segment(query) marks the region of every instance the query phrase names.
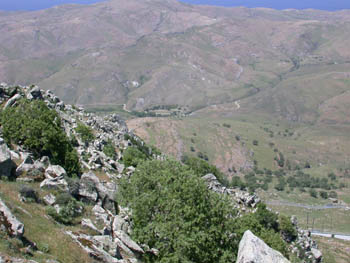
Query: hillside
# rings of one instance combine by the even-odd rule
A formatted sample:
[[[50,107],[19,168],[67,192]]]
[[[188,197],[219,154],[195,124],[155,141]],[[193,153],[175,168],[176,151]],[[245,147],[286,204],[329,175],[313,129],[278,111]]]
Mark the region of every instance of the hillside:
[[[142,110],[161,105],[185,106],[189,112],[207,106],[233,102],[245,98],[242,102],[242,109],[250,113],[263,112],[294,121],[336,123],[347,123],[348,110],[346,106],[348,89],[350,53],[347,47],[349,42],[348,34],[350,17],[349,11],[329,12],[313,10],[291,10],[279,11],[268,9],[228,8],[193,6],[174,1],[135,1],[114,0],[87,6],[69,5],[35,12],[5,13],[0,15],[0,78],[9,83],[20,83],[24,78],[28,83],[39,83],[41,87],[53,89],[64,101],[89,106],[109,107],[126,103],[128,109]]]
[[[21,243],[5,234],[0,242],[0,257],[28,257],[40,263],[50,259],[60,262],[158,262],[176,262],[177,257],[194,262],[203,262],[202,257],[218,262],[234,262],[239,256],[239,242],[245,235],[250,241],[255,239],[242,231],[250,230],[272,248],[281,252],[294,263],[309,255],[318,247],[301,229],[337,234],[350,235],[350,164],[350,37],[350,11],[288,10],[279,11],[265,8],[233,8],[188,5],[175,0],[112,0],[90,5],[65,5],[33,12],[0,12],[0,80],[11,84],[0,83],[1,115],[1,148],[10,150],[12,162],[4,161],[18,170],[12,180],[0,180],[0,198],[25,226],[27,233]],[[183,222],[184,218],[193,218],[193,214],[203,214],[203,218],[211,217],[222,229],[212,228],[216,236],[235,231],[235,238],[225,236],[222,244],[205,236],[209,227],[204,228],[204,236],[190,235],[194,222]],[[260,215],[273,217],[274,212],[298,217],[298,239],[306,240],[306,246],[297,252],[298,240],[291,244],[282,232],[283,219],[278,218],[273,222],[262,222]],[[348,242],[319,238],[325,262],[346,263]],[[51,183],[52,166],[60,166],[59,190],[41,188],[42,182]],[[18,195],[27,184],[38,196],[39,202],[24,202]],[[196,191],[209,201],[194,211],[191,199]],[[274,211],[253,213],[261,199]],[[210,195],[203,186],[202,178],[220,197]],[[202,247],[210,247],[221,252],[206,254]],[[222,200],[222,195],[233,200],[233,208]],[[215,210],[216,197],[224,210]],[[240,217],[243,211],[243,221],[236,221],[236,208]],[[221,222],[222,218],[235,218],[234,222]],[[199,217],[200,227],[207,222]],[[37,82],[42,90],[31,84]],[[59,200],[51,203],[52,196]],[[188,252],[190,246],[196,253]],[[162,198],[168,201],[154,202]],[[40,239],[48,231],[48,237]]]
[[[162,262],[167,259],[178,262],[232,262],[243,263],[252,260],[269,261],[278,263],[298,262],[307,259],[320,263],[323,254],[317,249],[317,245],[310,237],[310,233],[299,228],[295,217],[290,218],[270,211],[258,196],[226,185],[226,180],[218,169],[199,159],[190,158],[182,164],[163,155],[156,149],[147,145],[127,130],[124,122],[116,114],[100,117],[64,103],[50,91],[45,92],[36,86],[8,86],[1,83],[0,90],[1,105],[0,118],[1,129],[0,152],[0,260],[7,262],[113,262],[120,263],[143,262]]]

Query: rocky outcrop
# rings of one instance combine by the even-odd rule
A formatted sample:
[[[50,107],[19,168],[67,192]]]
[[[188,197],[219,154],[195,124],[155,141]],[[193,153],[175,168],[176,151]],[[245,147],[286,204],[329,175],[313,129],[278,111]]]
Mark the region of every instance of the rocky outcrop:
[[[240,242],[238,255],[236,263],[291,263],[279,252],[274,250],[267,245],[264,241],[257,237],[249,230],[244,233],[242,240]]]
[[[2,138],[0,138],[0,179],[3,175],[5,177],[9,177],[12,175],[13,171],[15,168],[15,164],[12,160],[11,157],[11,153],[9,149]]]
[[[202,177],[202,178],[207,184],[209,189],[217,193],[224,194],[226,194],[230,196],[236,204],[238,204],[242,205],[247,208],[255,208],[261,201],[259,197],[255,194],[249,194],[248,192],[242,191],[238,189],[225,187],[219,182],[214,174],[208,174]]]
[[[24,232],[24,225],[13,215],[9,209],[1,199],[0,202],[0,227],[5,229],[5,230],[11,237],[15,237],[20,238],[23,236]]]
[[[91,171],[86,173],[81,176],[79,188],[79,196],[84,200],[90,202],[97,202],[99,199],[101,202],[101,206],[106,209],[110,211],[114,214],[116,214],[118,209],[115,201],[115,196],[117,191],[116,184],[114,183],[100,182],[99,178]]]

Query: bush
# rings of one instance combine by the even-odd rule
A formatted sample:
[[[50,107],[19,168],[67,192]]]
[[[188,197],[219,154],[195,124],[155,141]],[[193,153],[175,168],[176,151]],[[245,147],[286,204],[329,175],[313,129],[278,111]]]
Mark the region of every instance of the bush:
[[[320,191],[320,193],[319,193],[321,198],[326,199],[328,199],[328,193],[324,191]]]
[[[94,140],[95,138],[94,134],[93,133],[91,128],[87,126],[82,123],[78,123],[77,128],[75,130],[80,136],[84,143],[88,143]]]
[[[62,128],[60,118],[56,111],[49,109],[43,101],[34,101],[20,100],[15,107],[10,107],[1,112],[0,119],[4,138],[8,144],[16,144],[23,145],[25,148],[33,153],[35,158],[39,158],[43,156],[49,156],[52,164],[58,164],[65,168],[66,172],[70,175],[79,175],[81,170],[80,167],[78,155],[66,134]]]
[[[317,190],[311,189],[309,191],[310,196],[316,198],[318,197],[318,193],[315,191]]]
[[[103,151],[106,155],[107,156],[114,160],[115,158],[116,160],[116,152],[115,147],[112,141],[110,140],[108,140],[106,144],[107,145],[104,145]]]
[[[288,217],[281,215],[279,218],[279,224],[281,233],[286,241],[289,242],[293,241],[295,240],[297,236],[297,232],[293,225],[291,221]]]
[[[329,197],[332,198],[338,198],[338,196],[336,192],[335,191],[331,191],[329,194]]]
[[[229,233],[234,233],[234,217],[236,212],[227,200],[219,195],[208,190],[203,181],[191,170],[175,161],[162,161],[155,160],[143,162],[129,180],[123,179],[121,183],[120,196],[123,205],[127,205],[133,209],[133,238],[139,242],[159,250],[158,256],[146,255],[145,262],[232,262],[235,258],[239,240]]]
[[[126,167],[131,166],[137,167],[139,163],[143,160],[147,160],[148,158],[148,156],[137,148],[133,146],[131,146],[126,149],[123,154],[123,162]]]

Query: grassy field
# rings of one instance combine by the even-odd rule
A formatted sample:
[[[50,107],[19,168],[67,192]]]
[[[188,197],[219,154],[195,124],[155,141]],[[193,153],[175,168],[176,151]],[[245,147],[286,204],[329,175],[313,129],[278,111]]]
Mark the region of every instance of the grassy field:
[[[313,238],[317,243],[323,254],[323,262],[326,263],[348,263],[350,258],[350,241],[343,241],[338,239],[334,239],[321,237],[316,237],[314,236]]]

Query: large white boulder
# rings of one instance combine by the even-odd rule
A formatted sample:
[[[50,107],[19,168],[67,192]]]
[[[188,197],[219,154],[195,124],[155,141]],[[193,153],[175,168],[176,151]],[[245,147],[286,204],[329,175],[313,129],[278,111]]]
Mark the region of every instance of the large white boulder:
[[[24,225],[13,215],[9,209],[1,199],[0,202],[0,225],[4,227],[9,235],[14,237],[18,237],[19,238],[23,236],[24,232]]]
[[[264,241],[257,237],[248,229],[244,234],[242,239],[240,242],[238,255],[236,263],[290,263],[290,261],[285,258],[281,253],[269,247]]]

